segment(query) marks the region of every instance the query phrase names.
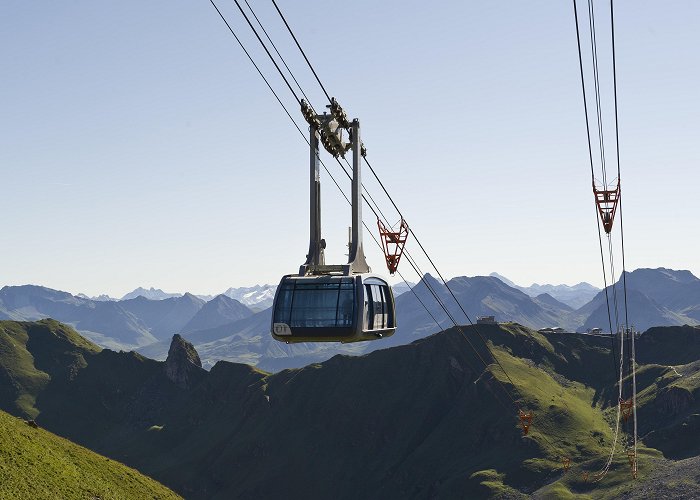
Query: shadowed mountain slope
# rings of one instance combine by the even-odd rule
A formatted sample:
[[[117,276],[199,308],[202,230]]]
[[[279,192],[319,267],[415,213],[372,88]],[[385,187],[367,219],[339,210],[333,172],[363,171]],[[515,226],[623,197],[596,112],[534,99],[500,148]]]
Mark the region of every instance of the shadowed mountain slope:
[[[494,315],[497,321],[511,321],[536,329],[549,326],[561,326],[574,329],[580,319],[569,307],[554,300],[537,300],[491,276],[477,276],[475,277],[459,277],[448,281],[448,285],[463,308],[475,323],[478,316]],[[394,336],[387,339],[378,348],[407,343],[453,325],[441,308],[427,286],[433,289],[455,319],[461,324],[467,324],[468,320],[445,286],[428,274],[413,288],[414,292],[404,293],[396,299],[398,329]],[[421,302],[429,309],[433,317],[428,314]],[[439,328],[435,320],[441,324]]]
[[[151,300],[141,296],[132,299],[119,301],[98,301],[74,296],[68,293],[32,285],[5,287],[0,290],[0,315],[7,318],[22,321],[32,321],[48,318],[53,318],[72,326],[96,343],[109,348],[126,349],[147,345],[172,336],[177,333],[194,318],[205,302],[191,294],[160,300]],[[199,321],[208,321],[202,316]]]
[[[220,360],[256,365],[263,370],[276,371],[292,367],[301,367],[311,363],[324,361],[336,354],[363,354],[368,347],[367,342],[345,345],[330,343],[309,343],[287,344],[274,340],[270,334],[271,318],[271,309],[269,308],[243,319],[214,328],[182,333],[183,337],[195,345],[203,361],[203,365],[208,369]],[[162,360],[166,358],[170,342],[162,341],[138,349],[138,352],[152,359]]]
[[[695,317],[700,309],[700,280],[688,271],[679,271],[662,268],[654,269],[641,268],[627,274],[617,282],[601,292],[590,302],[576,311],[582,316],[587,318],[580,330],[597,327],[602,328],[606,331],[610,329],[606,301],[606,291],[611,309],[612,328],[616,330],[615,305],[617,301],[619,322],[624,324],[624,290],[626,285],[627,293],[628,319],[638,330],[643,331],[654,326],[671,326],[687,324],[697,324],[699,320]]]
[[[646,295],[636,289],[628,289],[627,304],[628,317],[633,326],[641,332],[656,325],[681,325],[695,322],[691,319],[681,315],[655,302]],[[614,301],[611,294],[611,317],[608,316],[608,309],[604,298],[588,317],[583,326],[579,330],[585,331],[591,328],[601,328],[606,332],[610,331],[610,324],[609,317],[612,322],[612,330],[616,331],[616,318],[614,312]],[[621,325],[625,323],[625,315],[622,306],[623,299],[620,293],[618,297],[619,311],[617,320]]]
[[[180,329],[180,333],[184,333],[210,329],[219,327],[243,319],[247,318],[253,315],[253,311],[238,301],[222,294],[217,296],[210,301],[204,304],[186,325]]]
[[[700,280],[689,271],[685,270],[675,270],[663,268],[652,269],[648,268],[640,268],[626,274],[627,286],[630,288],[642,291],[650,298],[656,302],[662,304],[670,304],[680,297],[686,295],[687,286],[700,285]]]
[[[170,338],[173,334],[178,333],[192,320],[205,304],[203,300],[189,293],[187,293],[180,297],[173,297],[161,300],[151,300],[142,296],[118,302],[122,307],[136,316],[148,327],[151,334],[159,340]]]
[[[543,293],[534,297],[534,301],[540,304],[546,305],[560,310],[567,311],[573,311],[573,308],[566,304],[558,300],[553,297],[548,293]]]
[[[573,483],[561,475],[561,455],[571,456],[578,468],[592,470],[601,465],[610,436],[608,402],[615,399],[610,339],[572,334],[543,335],[512,323],[508,325],[480,325],[479,332],[493,344],[493,352],[510,377],[506,377],[477,339],[474,329],[466,326],[465,333],[474,343],[478,357],[455,329],[399,347],[377,351],[361,357],[337,356],[323,363],[271,375],[243,365],[220,361],[208,373],[200,368],[195,351],[179,336],[173,340],[167,362],[153,361],[133,353],[91,352],[84,356],[86,364],[70,377],[52,377],[35,399],[39,424],[90,448],[124,462],[168,484],[188,498],[239,498],[284,497],[333,498],[481,497],[557,490],[613,494],[627,470],[622,462],[615,462],[620,474],[593,486]],[[639,411],[649,422],[642,432],[650,436],[693,416],[694,405],[677,406],[672,419],[652,420],[656,408],[665,408],[663,383],[672,362],[686,363],[700,342],[700,330],[664,328],[641,337],[637,345],[648,365],[640,369],[639,391],[649,391]],[[518,424],[514,400],[537,415],[529,434],[524,438]],[[642,477],[660,455],[652,450],[643,452]],[[667,352],[654,356],[662,336],[668,337]],[[683,379],[694,398],[698,391],[691,377]],[[683,346],[671,339],[683,339]]]
[[[136,316],[116,302],[94,301],[73,296],[68,293],[32,285],[0,288],[0,305],[11,319],[22,321],[33,321],[46,318],[55,318],[74,327],[95,340],[104,340],[106,345],[112,343],[132,346],[143,345],[156,341],[155,337],[149,332],[149,328]]]

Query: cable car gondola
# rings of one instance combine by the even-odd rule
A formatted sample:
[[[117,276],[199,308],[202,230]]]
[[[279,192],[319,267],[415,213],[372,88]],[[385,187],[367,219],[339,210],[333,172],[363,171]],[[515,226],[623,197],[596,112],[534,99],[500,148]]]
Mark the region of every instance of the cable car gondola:
[[[298,274],[283,276],[277,289],[273,305],[271,333],[276,340],[288,343],[307,342],[340,342],[344,343],[373,340],[392,335],[396,328],[396,317],[392,290],[386,280],[372,273],[366,262],[362,245],[361,188],[360,166],[361,160],[361,147],[358,119],[350,124],[353,151],[352,206],[352,223],[348,262],[344,265],[326,265],[324,257],[325,242],[321,237],[319,161],[319,138],[328,149],[330,136],[343,153],[349,146],[342,142],[341,129],[333,114],[315,115],[316,120],[310,120],[311,177],[310,188],[310,244],[306,262],[301,266]]]
[[[378,276],[370,273],[365,273],[352,276],[335,275],[308,276],[298,276],[290,275],[282,278],[276,294],[273,318],[273,335],[276,339],[288,342],[308,342],[331,341],[350,342],[376,339],[393,333],[395,329],[394,302],[392,292],[387,282]]]

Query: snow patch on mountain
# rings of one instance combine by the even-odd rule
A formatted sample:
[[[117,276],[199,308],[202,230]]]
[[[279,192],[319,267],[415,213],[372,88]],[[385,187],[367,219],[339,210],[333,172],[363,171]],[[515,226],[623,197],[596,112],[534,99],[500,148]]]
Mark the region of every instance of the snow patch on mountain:
[[[233,299],[237,300],[246,306],[261,310],[272,306],[277,286],[265,284],[266,285],[257,285],[250,287],[228,288],[223,294]]]

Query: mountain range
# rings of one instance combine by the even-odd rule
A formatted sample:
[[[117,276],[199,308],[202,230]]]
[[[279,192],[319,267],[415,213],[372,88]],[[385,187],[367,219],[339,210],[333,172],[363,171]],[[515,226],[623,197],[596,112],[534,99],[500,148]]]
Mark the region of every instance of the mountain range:
[[[589,302],[600,290],[589,283],[583,282],[573,285],[556,285],[546,284],[542,285],[535,283],[527,287],[517,285],[507,278],[493,271],[490,276],[498,278],[509,286],[517,289],[532,297],[536,297],[546,293],[558,301],[567,305],[573,309],[577,309]]]
[[[270,371],[299,367],[325,360],[336,354],[365,354],[374,350],[408,343],[451,326],[452,322],[439,306],[431,289],[459,324],[475,323],[478,316],[495,316],[497,321],[513,321],[531,328],[560,327],[568,331],[586,331],[593,328],[614,329],[625,322],[622,317],[623,289],[627,288],[629,322],[642,331],[653,326],[696,324],[700,322],[700,280],[689,272],[661,268],[657,269],[640,269],[624,275],[624,279],[593,296],[591,300],[577,309],[549,293],[531,294],[546,287],[561,291],[566,285],[532,285],[528,293],[494,276],[458,277],[448,281],[449,288],[428,274],[412,290],[396,296],[398,328],[394,336],[378,341],[350,345],[312,344],[287,345],[274,341],[269,334],[271,308],[261,310],[223,294],[206,301],[191,294],[154,300],[140,295],[125,300],[97,301],[46,288],[30,285],[0,288],[0,319],[30,321],[50,317],[71,325],[87,338],[101,346],[119,350],[137,349],[146,356],[161,360],[166,359],[171,336],[179,332],[198,349],[204,366],[209,369],[219,360],[249,363]],[[226,290],[258,305],[275,291],[272,285]],[[569,288],[590,293],[590,285],[581,284]],[[612,313],[608,321],[608,301],[611,305]],[[618,306],[617,320],[614,311],[615,302]],[[452,294],[460,301],[458,306]]]
[[[121,301],[95,301],[74,296],[69,293],[32,285],[4,287],[0,290],[0,317],[18,320],[35,320],[45,318],[55,318],[72,325],[88,338],[104,346],[122,349],[128,349],[156,342],[160,339],[170,337],[173,331],[178,331],[186,325],[204,305],[204,301],[190,294],[159,300],[150,300],[141,296]]]
[[[411,291],[396,298],[398,329],[393,336],[380,341],[346,345],[322,344],[307,344],[285,345],[274,341],[269,334],[270,311],[266,310],[239,321],[204,332],[183,335],[197,347],[205,367],[211,367],[218,359],[253,364],[270,371],[300,367],[325,360],[336,354],[365,354],[378,349],[405,344],[452,326],[452,322],[439,307],[429,288],[434,291],[459,324],[475,323],[478,316],[495,316],[498,321],[514,321],[535,329],[547,326],[558,326],[570,331],[586,331],[591,328],[609,329],[604,291],[600,291],[589,303],[578,309],[574,309],[547,294],[532,297],[494,277],[459,277],[448,281],[450,289],[469,316],[468,320],[446,287],[430,275],[426,275]],[[692,317],[692,295],[688,295],[688,287],[699,281],[687,271],[674,271],[661,268],[654,270],[641,269],[626,275],[629,291],[631,316],[636,327],[643,331],[652,326],[698,324],[700,319]],[[156,359],[166,359],[168,344],[165,340],[140,349],[143,354]],[[666,291],[670,301],[668,306],[659,305],[653,298],[647,298],[647,303],[655,303],[654,307],[637,308],[637,298],[649,294],[662,302],[665,296],[653,291],[657,286]],[[673,307],[678,303],[683,311],[691,310],[691,314],[673,313]],[[680,296],[689,298],[681,303],[673,291]],[[430,315],[423,306],[430,308]],[[616,288],[623,287],[621,281]]]
[[[255,285],[251,287],[240,287],[236,288],[232,287],[223,292],[222,294],[234,299],[256,311],[262,310],[272,305],[277,285],[264,285]],[[90,297],[82,293],[78,293],[76,297],[89,300],[98,301],[116,301],[133,299],[139,297],[143,297],[150,300],[161,300],[183,296],[185,294],[179,293],[169,293],[153,287],[147,288],[139,287],[126,294],[120,299],[113,298],[108,295],[104,294],[98,296]],[[416,284],[410,282],[406,283],[402,282],[393,286],[395,296],[397,296],[407,291]],[[215,295],[194,295],[207,302],[216,297]]]
[[[543,334],[516,324],[480,325],[480,331],[490,348],[478,341],[474,328],[452,329],[407,344],[361,356],[336,356],[322,363],[271,374],[246,365],[221,361],[206,372],[194,347],[178,334],[171,339],[166,361],[154,361],[132,352],[116,352],[93,345],[68,326],[47,319],[37,322],[0,321],[0,409],[24,418],[34,418],[40,426],[152,477],[189,499],[260,498],[570,498],[577,495],[599,498],[691,498],[700,485],[696,466],[700,463],[700,377],[700,327],[663,327],[650,329],[637,339],[639,446],[639,479],[632,480],[624,448],[618,447],[610,472],[598,482],[585,480],[583,475],[601,469],[610,450],[617,398],[610,339],[591,335]],[[524,434],[517,418],[518,408],[535,413],[530,429]],[[565,471],[562,457],[571,459],[571,470]],[[474,351],[463,337],[474,339]]]

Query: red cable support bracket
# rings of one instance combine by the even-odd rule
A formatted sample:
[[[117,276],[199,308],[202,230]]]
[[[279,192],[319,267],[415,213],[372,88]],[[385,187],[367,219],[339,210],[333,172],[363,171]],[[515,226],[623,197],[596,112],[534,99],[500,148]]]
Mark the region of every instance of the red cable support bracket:
[[[631,399],[625,400],[620,398],[619,403],[622,417],[626,423],[632,414],[633,408],[633,402]]]
[[[616,211],[620,197],[620,181],[618,177],[615,189],[607,189],[611,186],[605,186],[601,188],[596,187],[595,180],[593,183],[593,190],[597,207],[604,229],[607,234],[611,232]]]
[[[529,431],[530,426],[531,426],[534,414],[532,411],[524,412],[523,410],[519,410],[518,416],[520,421],[521,426],[523,430],[524,436],[527,436]]]
[[[388,229],[378,218],[377,222],[382,243],[382,245],[388,269],[391,275],[395,273],[398,267],[409,232],[409,227],[405,220],[401,218],[399,230],[395,231]]]

